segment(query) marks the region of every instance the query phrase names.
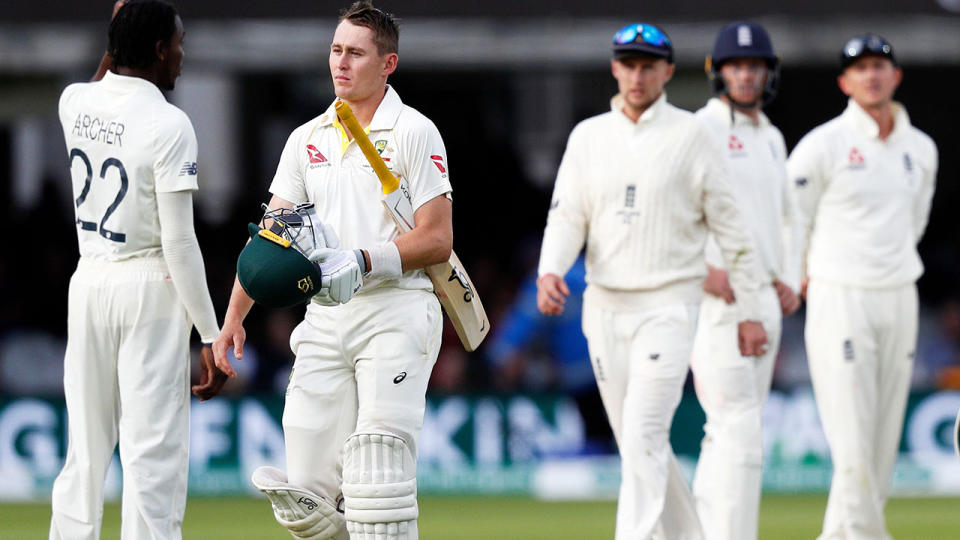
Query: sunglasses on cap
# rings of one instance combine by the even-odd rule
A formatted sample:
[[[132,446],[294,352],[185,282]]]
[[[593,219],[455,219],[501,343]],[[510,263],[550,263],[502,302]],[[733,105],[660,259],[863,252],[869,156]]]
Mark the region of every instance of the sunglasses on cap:
[[[627,26],[618,31],[614,36],[613,41],[613,45],[626,45],[641,42],[650,45],[660,47],[671,47],[671,42],[664,32],[655,26],[641,23],[635,23]]]
[[[887,58],[895,62],[893,52],[892,45],[881,36],[874,34],[863,34],[865,35],[856,36],[847,41],[841,52],[841,67],[846,68],[860,58],[866,55],[878,56]]]

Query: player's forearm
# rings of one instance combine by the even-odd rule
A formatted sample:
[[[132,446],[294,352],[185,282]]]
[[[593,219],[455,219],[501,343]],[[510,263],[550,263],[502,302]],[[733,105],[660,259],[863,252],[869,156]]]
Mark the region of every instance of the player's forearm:
[[[238,279],[235,279],[224,321],[224,326],[236,324],[241,324],[253,306],[254,302],[243,289]]]
[[[572,266],[584,245],[586,235],[586,231],[582,228],[557,219],[548,219],[548,223],[544,233],[538,267],[538,277],[551,272],[559,277],[563,277]]]
[[[400,255],[402,270],[407,271],[445,262],[449,259],[452,248],[452,231],[441,227],[428,228],[419,226],[394,240]]]
[[[193,228],[192,205],[192,195],[190,191],[169,193],[159,193],[157,197],[158,213],[161,230],[161,244],[165,260],[172,280],[179,296],[204,343],[212,343],[219,331],[214,310],[205,279],[205,269],[200,249]]]
[[[94,82],[98,81],[102,79],[113,64],[113,58],[109,53],[105,52],[95,73],[90,81]]]

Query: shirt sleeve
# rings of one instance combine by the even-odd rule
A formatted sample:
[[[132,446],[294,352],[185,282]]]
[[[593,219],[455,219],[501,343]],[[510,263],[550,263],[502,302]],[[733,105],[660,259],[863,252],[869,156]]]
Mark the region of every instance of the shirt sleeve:
[[[194,231],[192,197],[190,192],[183,191],[170,193],[160,193],[157,197],[158,216],[161,230],[161,244],[170,275],[178,295],[194,325],[197,329],[203,343],[210,344],[216,339],[219,330],[213,305],[206,281],[204,262]]]
[[[791,187],[790,177],[788,174],[782,184],[782,197],[783,211],[781,233],[780,271],[779,280],[796,292],[800,291],[802,256],[802,250],[805,243],[804,230],[801,226],[799,212],[794,191]],[[786,148],[782,136],[778,138],[779,156],[786,156]],[[781,166],[786,167],[785,159],[781,158]]]
[[[824,166],[828,159],[822,150],[814,132],[804,137],[796,146],[787,161],[788,181],[793,191],[795,204],[798,211],[797,219],[800,230],[799,262],[801,274],[801,280],[806,278],[806,263],[810,237],[814,223],[818,204],[827,185],[828,181]]]
[[[921,165],[923,173],[922,180],[923,183],[915,201],[914,228],[916,242],[919,243],[925,231],[928,221],[935,189],[938,166],[938,151],[934,142],[929,139],[925,139],[928,145],[926,154]]]
[[[172,113],[163,115],[157,122],[157,160],[155,164],[155,192],[160,193],[198,189],[198,165],[197,161],[198,145],[194,129],[187,115],[177,108],[170,106]]]
[[[569,138],[568,143],[559,168],[545,228],[538,268],[538,277],[550,273],[563,277],[572,266],[584,244],[588,230],[589,216],[586,190],[589,180],[584,173],[583,158],[584,132],[582,125],[574,129]]]
[[[411,202],[414,212],[424,204],[436,197],[452,191],[449,175],[446,150],[438,129],[430,120],[423,117],[423,122],[415,125],[413,129],[406,129],[397,133],[400,164],[399,171],[406,179],[411,191]]]
[[[275,175],[269,188],[270,193],[294,204],[304,203],[308,200],[304,179],[305,164],[302,162],[307,151],[305,144],[301,149],[301,127],[292,132],[287,141],[281,154]]]
[[[759,297],[760,287],[770,280],[762,275],[756,249],[744,223],[732,192],[728,184],[726,168],[722,157],[704,129],[699,131],[691,146],[692,155],[689,161],[695,185],[702,190],[703,211],[707,226],[721,251],[731,286],[734,290],[739,321],[759,321],[762,317],[761,301]]]

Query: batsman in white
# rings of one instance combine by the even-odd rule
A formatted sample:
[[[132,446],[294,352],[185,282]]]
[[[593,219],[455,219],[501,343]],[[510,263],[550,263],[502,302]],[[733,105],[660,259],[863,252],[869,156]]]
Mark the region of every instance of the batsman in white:
[[[326,250],[317,261],[342,260],[342,271],[323,273],[331,276],[330,295],[315,297],[289,340],[296,357],[287,392],[283,421],[287,472],[265,467],[255,472],[253,482],[270,497],[277,520],[297,538],[382,539],[417,539],[416,444],[423,420],[427,383],[439,351],[442,323],[440,306],[423,267],[447,261],[452,249],[452,208],[444,145],[434,123],[402,102],[387,80],[397,67],[398,27],[393,17],[365,1],[355,3],[342,12],[330,47],[329,66],[337,99],[346,101],[393,173],[408,180],[416,227],[401,236],[381,202],[382,185],[352,137],[340,123],[333,105],[290,135],[271,186],[271,209],[309,201],[315,203],[318,216],[338,233],[342,250]],[[218,366],[232,375],[225,351],[232,346],[238,359],[243,357],[244,330],[241,323],[253,303],[238,283],[234,288],[223,328],[214,347]],[[362,269],[362,289],[352,296],[358,285],[356,268]],[[337,286],[344,278],[351,283],[348,287]]]
[[[663,88],[674,72],[672,44],[664,32],[651,24],[628,24],[614,36],[611,69],[619,88],[608,112],[582,121],[572,132],[558,172],[539,262],[538,307],[547,316],[562,313],[569,291],[563,277],[586,242],[586,287],[583,304],[583,327],[600,393],[622,457],[622,480],[617,514],[616,539],[690,539],[703,538],[692,495],[669,444],[669,429],[687,374],[705,272],[704,246],[708,230],[715,235],[738,300],[737,329],[733,330],[744,355],[762,355],[767,338],[761,322],[763,316],[761,286],[770,280],[759,275],[757,255],[727,183],[723,160],[709,133],[693,115],[668,104]]]
[[[219,330],[207,288],[202,257],[193,229],[192,193],[197,189],[197,141],[191,122],[183,112],[165,100],[161,90],[171,90],[182,69],[184,28],[175,8],[161,1],[148,0],[117,4],[110,26],[108,52],[93,82],[69,85],[60,97],[59,114],[67,144],[76,209],[76,221],[80,258],[69,288],[68,340],[64,363],[64,388],[69,421],[66,462],[53,487],[50,539],[95,539],[100,537],[104,479],[117,442],[123,468],[122,539],[180,539],[187,489],[190,354],[189,336],[195,325],[204,344],[201,353],[203,381],[192,389],[203,401],[217,394],[227,377],[215,367],[211,346]]]
[[[816,402],[830,448],[834,469],[821,539],[889,538],[883,514],[900,439],[917,338],[918,301],[915,283],[924,270],[916,248],[927,224],[938,164],[937,149],[931,138],[912,126],[904,106],[892,99],[902,77],[890,43],[876,34],[863,34],[849,39],[841,51],[840,89],[850,98],[844,113],[811,131],[797,144],[788,161],[788,173],[792,179],[804,224],[810,234],[805,257],[807,313],[805,339]]]
[[[738,21],[721,28],[707,62],[707,72],[715,94],[695,115],[713,135],[715,144],[725,158],[730,184],[745,225],[757,248],[758,259],[766,281],[760,291],[763,325],[768,335],[768,348],[761,356],[743,356],[736,341],[737,303],[713,235],[708,236],[706,255],[707,274],[691,362],[697,395],[706,415],[705,434],[693,485],[699,515],[707,540],[743,540],[756,539],[761,488],[762,456],[762,409],[769,392],[781,331],[781,315],[789,315],[798,310],[800,229],[793,194],[786,179],[786,149],[782,135],[761,110],[773,98],[777,88],[778,61],[767,33],[760,25]]]

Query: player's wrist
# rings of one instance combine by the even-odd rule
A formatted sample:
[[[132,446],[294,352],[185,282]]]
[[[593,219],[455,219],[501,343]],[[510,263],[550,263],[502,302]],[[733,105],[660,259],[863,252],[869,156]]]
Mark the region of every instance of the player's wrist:
[[[369,279],[398,279],[402,274],[402,265],[398,248],[395,243],[391,241],[372,248],[362,250],[369,259],[364,258],[368,262],[365,274]]]

